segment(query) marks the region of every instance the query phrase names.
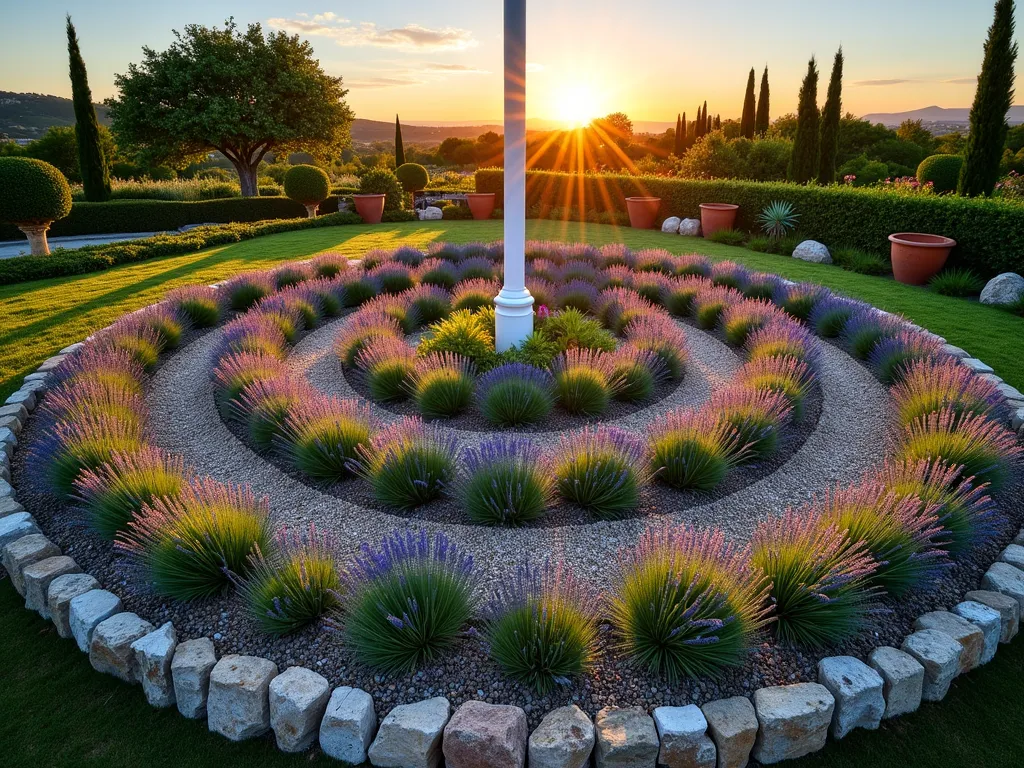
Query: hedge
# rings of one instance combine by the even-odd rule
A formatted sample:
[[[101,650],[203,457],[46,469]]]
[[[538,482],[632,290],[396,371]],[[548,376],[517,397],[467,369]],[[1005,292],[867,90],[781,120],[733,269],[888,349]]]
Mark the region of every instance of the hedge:
[[[774,182],[752,182],[729,180],[701,180],[604,174],[577,175],[543,171],[527,172],[527,210],[545,219],[553,210],[574,207],[614,218],[624,213],[626,196],[651,195],[662,198],[660,216],[699,217],[700,202],[726,202],[740,205],[737,228],[754,232],[760,230],[754,218],[773,200],[788,200],[801,216],[797,231],[801,237],[818,240],[831,247],[848,246],[885,255],[889,250],[888,235],[897,232],[919,232],[945,235],[958,241],[950,263],[972,269],[985,279],[1003,271],[1024,272],[1024,206],[1004,200],[920,195],[901,195],[870,189],[841,186],[817,187]],[[503,207],[503,172],[499,169],[485,169],[476,172],[476,191],[497,193],[497,206]]]
[[[214,223],[254,222],[305,217],[306,213],[302,205],[285,197],[254,197],[250,198],[225,198],[202,201],[122,200],[97,203],[75,201],[68,216],[53,223],[48,233],[48,237],[118,233],[173,231],[187,225]],[[18,229],[11,225],[0,223],[0,240],[25,239]],[[330,197],[320,205],[319,211],[324,214],[336,212],[338,208],[338,197]]]

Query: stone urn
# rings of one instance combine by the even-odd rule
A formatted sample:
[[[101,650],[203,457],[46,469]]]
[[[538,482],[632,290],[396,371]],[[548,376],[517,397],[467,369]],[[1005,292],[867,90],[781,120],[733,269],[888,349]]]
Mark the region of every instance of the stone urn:
[[[650,229],[654,227],[660,207],[661,199],[656,197],[627,197],[626,202],[631,228]]]
[[[891,259],[894,277],[899,282],[911,285],[924,285],[942,269],[952,249],[957,243],[953,239],[939,235],[916,233],[896,233],[889,236],[891,247]]]
[[[467,193],[466,195],[468,206],[475,220],[486,220],[490,218],[495,208],[495,193]]]
[[[386,194],[353,194],[353,198],[355,205],[356,211],[363,219],[366,224],[380,224],[384,210]]]
[[[708,237],[718,231],[734,228],[739,205],[724,203],[700,203],[701,227],[704,238]]]

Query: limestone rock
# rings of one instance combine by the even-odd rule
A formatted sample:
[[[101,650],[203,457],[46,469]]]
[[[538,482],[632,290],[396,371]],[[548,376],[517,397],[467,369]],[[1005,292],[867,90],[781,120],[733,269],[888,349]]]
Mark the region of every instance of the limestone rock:
[[[820,264],[832,264],[832,257],[827,247],[822,243],[812,240],[805,240],[798,245],[792,253],[792,257],[798,259],[808,262]]]
[[[93,576],[83,573],[71,573],[58,576],[50,582],[47,591],[47,611],[61,638],[69,639],[73,637],[69,621],[70,603],[77,596],[99,588],[100,584]]]
[[[79,595],[71,600],[69,612],[69,623],[72,633],[80,650],[84,653],[89,653],[93,633],[97,625],[106,619],[122,611],[122,604],[120,598],[108,591],[100,589],[96,589],[89,592]]]
[[[441,763],[442,756],[441,745],[443,731],[452,711],[448,700],[442,696],[410,704],[396,706],[382,721],[377,736],[367,751],[371,764],[380,768],[437,768]]]
[[[758,724],[754,707],[746,697],[739,696],[710,702],[700,707],[707,721],[710,735],[716,746],[717,754],[717,768],[745,768],[756,739]]]
[[[666,768],[714,768],[716,764],[716,749],[714,743],[706,734],[708,723],[700,708],[692,704],[680,707],[659,707],[654,710],[653,716],[660,741],[660,748],[657,764]]]
[[[229,655],[222,658],[214,667],[210,675],[207,708],[209,730],[236,742],[262,735],[270,730],[269,685],[278,672],[276,664],[260,657],[237,655]]]
[[[798,758],[821,749],[825,744],[835,705],[834,696],[823,686],[816,683],[802,683],[792,685],[763,688],[754,692],[753,701],[759,726],[759,730],[753,751],[754,758],[764,764],[773,764],[784,760]]]
[[[60,549],[42,534],[31,534],[10,542],[3,548],[2,563],[15,590],[21,595],[25,596],[24,583],[22,572],[25,567],[41,560],[61,554]]]
[[[181,643],[176,648],[171,664],[171,672],[177,708],[182,715],[190,719],[200,719],[206,717],[210,677],[211,673],[217,662],[213,641],[208,638],[199,638]]]
[[[597,768],[654,768],[660,748],[660,743],[653,719],[639,706],[624,708],[607,707],[599,711],[595,718],[596,748],[595,752]]]
[[[433,206],[429,206],[419,212],[419,220],[441,220],[443,217],[443,211],[441,208]]]
[[[527,716],[521,707],[491,704],[471,700],[459,707],[448,722],[444,730],[442,749],[447,768],[522,768],[525,764],[528,734]]]
[[[530,768],[582,768],[589,765],[595,742],[595,731],[592,721],[578,706],[572,705],[554,709],[545,716],[529,738],[528,749],[528,761]]]
[[[678,234],[685,236],[697,237],[701,235],[701,224],[700,219],[688,218],[683,218],[678,227]]]
[[[78,574],[82,570],[70,556],[56,555],[28,565],[22,571],[27,609],[36,611],[44,618],[51,618],[48,596],[49,586],[56,578],[68,574]]]
[[[841,739],[857,727],[873,731],[878,728],[885,709],[885,700],[883,694],[883,680],[879,673],[856,658],[848,656],[822,658],[818,665],[818,682],[831,692],[836,701],[830,730],[834,738]]]
[[[984,590],[977,590],[966,593],[965,600],[976,602],[996,610],[1000,615],[1001,622],[1000,643],[1008,643],[1015,637],[1019,629],[1020,605],[1015,599],[996,592]]]
[[[972,601],[965,601],[958,604],[951,609],[951,613],[968,622],[981,630],[983,637],[983,644],[978,663],[982,665],[987,663],[993,659],[997,650],[1001,631],[1001,618],[999,612],[985,605]]]
[[[25,536],[41,533],[33,517],[28,512],[19,512],[0,518],[0,551],[10,543]],[[5,481],[0,481],[1,485],[6,485]]]
[[[661,231],[664,233],[678,234],[680,225],[682,220],[678,217],[669,217],[662,222]]]
[[[137,640],[152,632],[154,627],[134,613],[125,612],[113,615],[98,624],[92,634],[89,651],[90,663],[96,671],[112,675],[130,684],[139,681],[138,668],[132,644]]]
[[[952,681],[959,672],[960,657],[963,647],[949,635],[934,629],[926,629],[914,633],[905,638],[901,649],[915,658],[925,669],[922,697],[924,701],[941,701],[945,696]]]
[[[177,643],[177,634],[172,623],[168,622],[158,629],[135,641],[131,647],[135,657],[136,669],[148,702],[152,707],[165,708],[175,705],[175,697],[171,669],[171,665]]]
[[[349,687],[339,687],[332,693],[320,726],[319,738],[321,750],[331,758],[354,765],[360,765],[366,762],[368,749],[373,740],[377,725],[377,721],[372,696],[363,690]]]
[[[959,669],[960,673],[968,672],[978,666],[984,646],[984,635],[980,628],[961,617],[945,611],[935,611],[921,615],[914,623],[914,630],[921,630],[934,629],[945,633],[958,642],[963,648],[959,662]]]
[[[883,717],[887,719],[915,712],[920,706],[922,699],[925,671],[924,667],[911,655],[903,651],[887,646],[883,646],[873,650],[869,657],[869,664],[882,677],[884,698],[886,703]]]
[[[983,575],[981,586],[983,590],[989,590],[1003,594],[1017,601],[1019,607],[1024,607],[1024,572],[1004,562],[996,562],[991,565],[987,572]]]
[[[989,280],[982,291],[980,298],[981,303],[995,305],[1007,305],[1013,303],[1024,294],[1024,277],[1012,272],[1007,272],[998,275]]]
[[[293,753],[307,750],[314,742],[330,696],[330,686],[326,678],[308,669],[298,666],[289,668],[270,682],[269,691],[270,723],[275,735],[278,748],[285,752]]]

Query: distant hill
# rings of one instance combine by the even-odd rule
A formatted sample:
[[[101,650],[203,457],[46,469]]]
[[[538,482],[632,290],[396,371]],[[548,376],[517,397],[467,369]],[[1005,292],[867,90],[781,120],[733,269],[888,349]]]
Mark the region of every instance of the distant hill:
[[[966,125],[969,121],[970,108],[944,108],[936,106],[931,106],[909,111],[893,113],[877,113],[864,115],[863,118],[873,124],[881,123],[887,126],[897,126],[905,120],[921,120],[925,123],[957,124],[961,123]],[[1012,106],[1007,116],[1009,124],[1017,124],[1024,123],[1024,106]]]
[[[0,133],[5,133],[12,138],[39,138],[50,126],[65,126],[74,125],[75,121],[72,101],[67,98],[49,95],[30,93],[17,93],[0,91]],[[98,117],[102,123],[109,124],[106,106],[96,105]]]
[[[427,126],[402,123],[403,142],[412,143],[427,143],[438,144],[446,138],[451,137],[474,139],[488,131],[503,132],[503,127],[499,124],[444,126],[439,125]],[[356,142],[367,143],[378,141],[386,141],[393,142],[395,137],[395,127],[394,122],[356,118],[353,122],[351,129],[352,140]]]

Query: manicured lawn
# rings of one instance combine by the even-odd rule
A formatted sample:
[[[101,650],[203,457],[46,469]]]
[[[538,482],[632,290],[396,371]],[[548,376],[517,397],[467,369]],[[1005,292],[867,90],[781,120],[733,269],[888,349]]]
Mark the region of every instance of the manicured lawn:
[[[24,611],[10,585],[0,584],[0,738],[4,766],[267,766],[332,763],[324,758],[290,757],[277,753],[267,741],[236,746],[206,732],[204,725],[146,707],[141,691],[95,673],[71,642],[58,639],[50,624]],[[43,359],[131,310],[153,302],[170,288],[194,282],[213,282],[240,272],[333,249],[356,256],[368,249],[446,241],[464,242],[501,238],[501,222],[438,222],[376,226],[352,226],[295,232],[88,275],[0,287],[0,395],[5,396]],[[985,668],[957,681],[947,701],[885,725],[879,734],[857,733],[794,767],[1016,765],[1019,761],[1019,725],[1024,719],[1019,690],[1024,674],[1024,640],[1019,640]],[[677,252],[698,251],[799,280],[811,280],[902,314],[981,357],[1017,388],[1024,388],[1024,371],[1018,352],[1024,333],[1024,319],[966,301],[945,298],[886,280],[692,239],[598,225],[531,221],[528,230],[530,238],[603,243],[621,241],[634,248],[661,247]]]

